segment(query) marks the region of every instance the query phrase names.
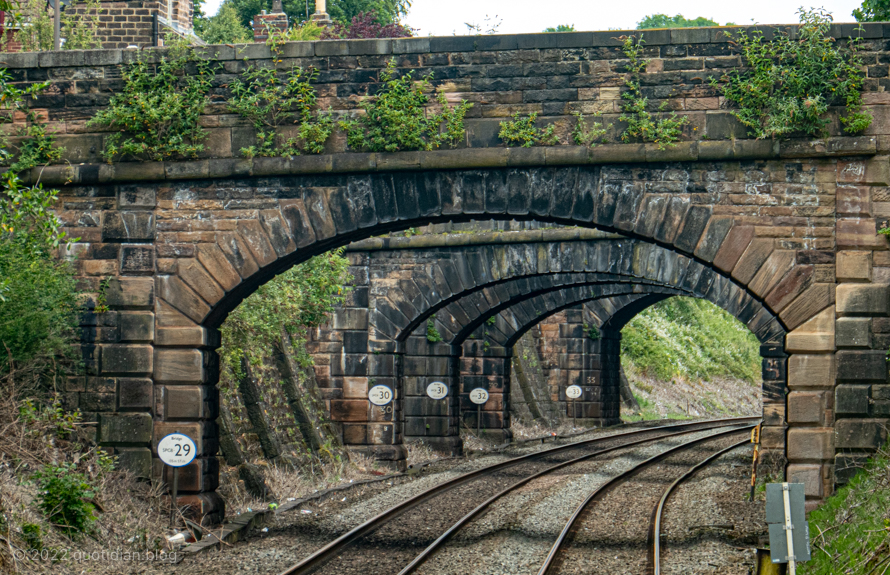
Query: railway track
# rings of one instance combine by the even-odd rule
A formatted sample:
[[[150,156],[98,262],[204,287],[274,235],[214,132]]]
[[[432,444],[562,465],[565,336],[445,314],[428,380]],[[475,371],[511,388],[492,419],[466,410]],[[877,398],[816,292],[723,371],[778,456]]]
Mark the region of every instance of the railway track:
[[[572,443],[512,459],[464,474],[425,491],[389,509],[342,535],[286,571],[282,575],[334,574],[341,575],[410,574],[427,560],[464,526],[485,511],[491,504],[537,478],[614,451],[682,435],[729,427],[729,431],[717,435],[749,429],[758,418],[749,417],[695,422],[639,429]]]
[[[581,557],[586,555],[587,542],[576,543],[573,539],[579,534],[585,522],[585,517],[593,504],[601,501],[612,491],[631,480],[636,475],[657,463],[679,455],[688,456],[687,452],[694,448],[720,439],[750,431],[755,425],[750,425],[726,430],[712,435],[692,440],[664,451],[643,461],[599,486],[577,507],[553,545],[547,557],[539,570],[537,575],[555,575],[561,573],[578,573]],[[661,555],[660,534],[663,512],[666,502],[676,487],[690,478],[698,471],[726,453],[743,445],[748,444],[750,440],[747,436],[744,440],[733,442],[728,446],[712,449],[705,458],[694,463],[664,491],[653,509],[649,523],[647,546],[648,551],[645,572],[649,574],[661,574]]]

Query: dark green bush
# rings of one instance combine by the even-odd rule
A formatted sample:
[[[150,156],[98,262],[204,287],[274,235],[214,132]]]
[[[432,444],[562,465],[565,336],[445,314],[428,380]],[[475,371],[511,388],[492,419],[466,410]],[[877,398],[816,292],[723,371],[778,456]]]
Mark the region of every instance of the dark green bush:
[[[382,89],[377,95],[362,102],[361,107],[366,113],[353,119],[341,121],[339,126],[346,131],[348,146],[355,151],[365,150],[373,152],[428,151],[444,146],[456,146],[464,137],[464,117],[472,104],[464,101],[452,108],[448,104],[443,94],[439,93],[435,99],[441,110],[435,113],[429,110],[432,74],[416,82],[413,77],[413,71],[396,76],[395,60],[389,62],[381,74]]]
[[[87,532],[96,518],[94,511],[95,507],[89,500],[95,497],[94,488],[83,474],[76,471],[76,466],[72,463],[63,463],[57,466],[47,465],[33,475],[38,491],[38,507],[52,524],[70,536]]]
[[[209,101],[207,97],[214,75],[208,62],[195,57],[190,48],[175,47],[154,66],[142,58],[122,68],[121,73],[125,84],[123,89],[112,97],[109,107],[99,112],[88,122],[88,126],[101,126],[116,130],[107,137],[103,155],[108,162],[126,157],[159,161],[171,158],[196,156],[203,148],[203,142],[207,134],[199,125],[199,119]]]
[[[798,133],[814,136],[824,136],[830,123],[829,109],[833,106],[843,106],[846,112],[840,119],[847,133],[861,132],[871,124],[872,117],[861,110],[861,93],[864,77],[862,60],[857,53],[859,38],[851,38],[845,47],[828,35],[832,15],[822,10],[799,9],[801,24],[797,30],[797,37],[793,38],[786,32],[778,32],[773,40],[767,42],[759,30],[749,35],[742,29],[734,38],[748,68],[729,72],[722,77],[725,98],[737,106],[733,113],[757,138],[780,137]],[[718,82],[712,78],[711,84],[717,86]]]

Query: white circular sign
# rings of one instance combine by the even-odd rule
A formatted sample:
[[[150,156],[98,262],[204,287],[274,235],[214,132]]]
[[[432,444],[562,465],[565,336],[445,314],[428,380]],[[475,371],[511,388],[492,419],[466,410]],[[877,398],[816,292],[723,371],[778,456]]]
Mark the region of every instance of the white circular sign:
[[[448,387],[445,383],[441,382],[433,382],[428,385],[426,392],[430,398],[438,400],[443,398],[447,396],[448,392]]]
[[[572,385],[566,388],[566,396],[571,399],[576,399],[582,396],[582,389],[577,385]]]
[[[173,433],[168,435],[161,439],[158,445],[158,454],[161,460],[166,464],[173,467],[182,467],[187,465],[192,462],[196,455],[196,446],[192,439],[183,434],[177,433]]]
[[[386,405],[392,401],[393,397],[392,389],[384,385],[376,385],[369,390],[368,394],[368,398],[371,403],[378,406],[382,406]]]
[[[469,396],[471,401],[475,404],[483,404],[487,402],[489,398],[489,395],[488,391],[482,388],[475,388],[470,392]]]

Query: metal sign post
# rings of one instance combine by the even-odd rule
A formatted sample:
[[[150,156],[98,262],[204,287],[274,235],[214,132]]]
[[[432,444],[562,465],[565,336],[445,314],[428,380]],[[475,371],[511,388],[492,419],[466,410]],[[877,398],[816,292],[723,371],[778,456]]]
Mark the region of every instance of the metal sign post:
[[[776,483],[766,485],[766,519],[769,529],[771,559],[773,563],[788,563],[788,575],[796,575],[796,564],[810,559],[810,549],[808,523],[805,519],[805,501],[804,484],[792,483]]]
[[[482,405],[488,401],[489,397],[488,391],[482,388],[475,388],[469,393],[470,400],[477,405],[477,437],[481,437],[481,427]]]
[[[760,435],[762,423],[752,429],[753,454],[752,469],[750,491],[750,501],[754,500],[759,453]]]
[[[571,399],[572,423],[573,430],[575,426],[576,414],[575,403],[578,398],[580,398],[583,392],[580,386],[576,385],[572,385],[566,388],[566,394],[567,398]]]
[[[173,476],[171,498],[171,527],[175,526],[175,520],[177,507],[178,485],[178,469],[191,463],[194,459],[196,455],[196,446],[193,440],[186,435],[179,433],[174,433],[168,435],[161,439],[158,445],[158,455],[163,463],[173,468]]]

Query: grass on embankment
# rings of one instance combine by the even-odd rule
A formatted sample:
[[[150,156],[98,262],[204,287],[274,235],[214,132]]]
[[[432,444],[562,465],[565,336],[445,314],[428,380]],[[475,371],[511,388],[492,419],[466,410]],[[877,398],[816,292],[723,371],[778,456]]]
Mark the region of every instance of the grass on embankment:
[[[675,418],[760,413],[760,391],[761,363],[758,340],[743,324],[726,312],[708,301],[684,297],[673,297],[650,307],[631,320],[622,331],[622,365],[641,408],[638,414],[623,413],[624,420]]]
[[[881,575],[890,572],[890,446],[885,446],[850,482],[809,515],[812,560],[800,565],[798,572],[802,575]]]

